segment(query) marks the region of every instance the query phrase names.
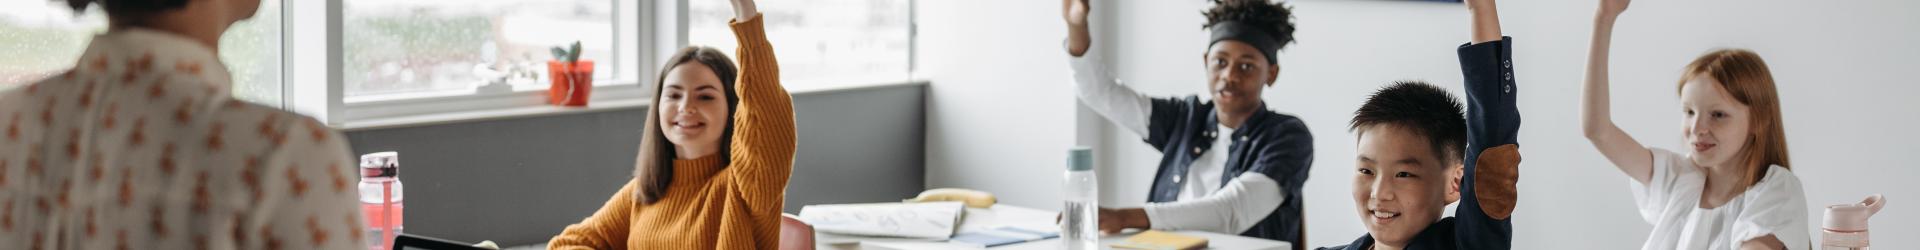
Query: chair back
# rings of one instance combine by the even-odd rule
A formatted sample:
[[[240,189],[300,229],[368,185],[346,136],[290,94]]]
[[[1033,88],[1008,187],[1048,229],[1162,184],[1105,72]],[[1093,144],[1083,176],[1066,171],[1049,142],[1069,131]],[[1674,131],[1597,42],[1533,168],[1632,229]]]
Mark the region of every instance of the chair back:
[[[781,250],[813,250],[815,246],[814,239],[815,234],[812,226],[796,217],[795,215],[782,213],[780,227],[780,241],[778,247]]]

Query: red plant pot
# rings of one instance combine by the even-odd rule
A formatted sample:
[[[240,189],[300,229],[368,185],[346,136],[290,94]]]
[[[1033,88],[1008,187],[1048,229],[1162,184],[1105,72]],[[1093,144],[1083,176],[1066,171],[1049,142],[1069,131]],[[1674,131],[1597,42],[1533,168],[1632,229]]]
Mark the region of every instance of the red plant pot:
[[[547,95],[547,103],[562,106],[586,106],[593,86],[593,62],[589,60],[581,60],[571,64],[559,61],[549,61],[549,74],[552,82]]]

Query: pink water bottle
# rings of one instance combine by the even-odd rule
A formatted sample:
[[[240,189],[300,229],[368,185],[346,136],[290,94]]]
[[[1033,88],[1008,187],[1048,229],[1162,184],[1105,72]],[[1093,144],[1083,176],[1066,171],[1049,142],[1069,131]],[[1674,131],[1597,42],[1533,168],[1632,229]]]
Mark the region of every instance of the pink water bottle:
[[[397,152],[378,152],[361,156],[360,168],[362,177],[358,186],[363,213],[367,220],[367,231],[370,250],[391,249],[392,242],[402,231],[404,208],[402,204],[403,196],[403,187],[397,176]]]
[[[1868,230],[1868,218],[1884,207],[1884,197],[1876,193],[1860,203],[1829,205],[1825,211],[1823,229],[1823,238],[1821,244],[1823,250],[1867,250],[1869,245]]]

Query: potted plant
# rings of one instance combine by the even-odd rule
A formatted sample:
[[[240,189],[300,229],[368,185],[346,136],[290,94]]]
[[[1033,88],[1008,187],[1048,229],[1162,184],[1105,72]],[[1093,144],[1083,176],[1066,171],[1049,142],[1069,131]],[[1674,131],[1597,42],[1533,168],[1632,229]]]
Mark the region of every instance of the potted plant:
[[[552,52],[555,59],[548,62],[549,68],[549,75],[552,82],[548,92],[547,103],[562,106],[586,106],[593,84],[593,62],[589,60],[578,60],[582,50],[581,45],[577,40],[569,48],[553,47]]]

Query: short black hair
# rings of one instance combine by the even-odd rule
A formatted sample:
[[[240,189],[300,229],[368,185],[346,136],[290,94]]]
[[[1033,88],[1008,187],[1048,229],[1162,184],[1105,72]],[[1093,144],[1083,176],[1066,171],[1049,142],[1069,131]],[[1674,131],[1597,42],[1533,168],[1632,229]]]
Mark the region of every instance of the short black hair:
[[[1356,111],[1349,128],[1350,132],[1356,132],[1376,126],[1390,124],[1408,129],[1415,134],[1426,136],[1435,154],[1448,163],[1459,163],[1464,157],[1467,130],[1462,105],[1455,96],[1440,87],[1417,81],[1399,81],[1377,91]]]
[[[1281,3],[1270,3],[1265,0],[1213,0],[1213,7],[1201,13],[1207,18],[1207,22],[1202,28],[1211,28],[1218,24],[1231,21],[1254,26],[1272,35],[1273,40],[1279,45],[1279,49],[1284,49],[1286,45],[1294,42],[1293,34],[1296,29],[1292,19],[1291,8]]]

